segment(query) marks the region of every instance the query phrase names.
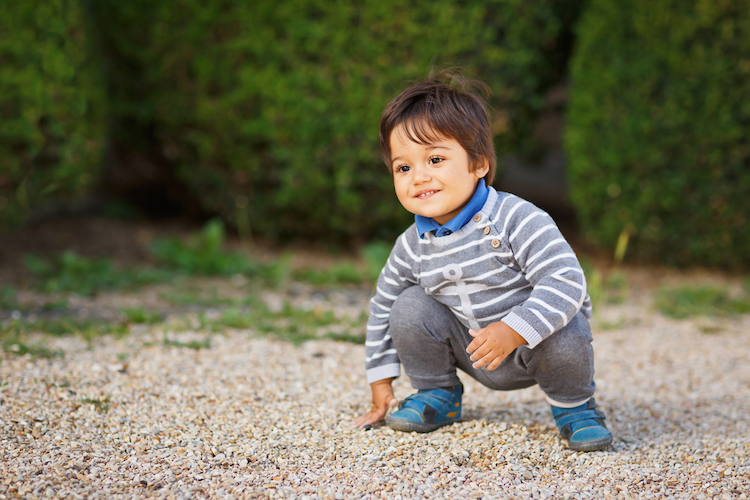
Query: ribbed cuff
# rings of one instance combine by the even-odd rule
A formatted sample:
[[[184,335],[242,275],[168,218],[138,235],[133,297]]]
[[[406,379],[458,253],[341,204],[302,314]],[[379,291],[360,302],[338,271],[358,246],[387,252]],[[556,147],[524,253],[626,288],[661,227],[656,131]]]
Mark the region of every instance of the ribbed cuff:
[[[366,371],[367,379],[369,384],[388,378],[394,378],[400,376],[400,363],[394,363],[376,367]]]
[[[526,340],[529,348],[533,348],[540,343],[543,339],[536,330],[517,314],[511,312],[500,321],[504,322],[514,330]]]

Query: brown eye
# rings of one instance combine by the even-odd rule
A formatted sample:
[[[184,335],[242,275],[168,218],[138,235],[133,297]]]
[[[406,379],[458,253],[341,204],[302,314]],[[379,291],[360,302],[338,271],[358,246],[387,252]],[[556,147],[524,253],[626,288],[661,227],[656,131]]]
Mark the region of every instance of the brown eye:
[[[432,164],[433,165],[439,163],[443,161],[443,158],[439,157],[432,157],[428,160],[428,164]]]
[[[399,165],[401,166],[397,167],[396,172],[404,173],[409,171],[412,168],[407,165]]]

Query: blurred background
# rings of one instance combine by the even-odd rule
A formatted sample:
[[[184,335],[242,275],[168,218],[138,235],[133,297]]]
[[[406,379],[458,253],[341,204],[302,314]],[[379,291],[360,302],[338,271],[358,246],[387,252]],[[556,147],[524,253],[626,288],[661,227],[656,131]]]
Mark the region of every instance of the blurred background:
[[[179,221],[199,227],[213,220],[204,234],[221,239],[223,230],[245,242],[263,242],[266,248],[294,245],[355,250],[393,240],[412,220],[393,195],[390,176],[379,158],[377,131],[381,109],[411,81],[424,78],[432,67],[460,66],[468,76],[483,80],[492,88],[493,128],[500,166],[494,187],[516,193],[547,210],[566,227],[566,235],[594,251],[635,262],[748,270],[750,259],[750,0],[346,0],[131,0],[38,0],[0,4],[0,258],[16,266],[14,249],[40,231],[58,230],[57,240],[41,250],[58,253],[128,221],[141,224],[147,233],[107,238],[107,251],[128,259],[132,241],[149,240],[161,221]]]

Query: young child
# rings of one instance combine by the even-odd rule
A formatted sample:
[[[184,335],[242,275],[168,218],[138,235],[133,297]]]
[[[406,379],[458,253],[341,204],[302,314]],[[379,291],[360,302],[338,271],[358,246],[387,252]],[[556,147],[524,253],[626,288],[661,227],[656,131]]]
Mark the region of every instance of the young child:
[[[490,187],[497,166],[488,111],[478,92],[487,91],[484,84],[444,72],[407,88],[386,107],[380,121],[380,152],[393,177],[396,194],[403,207],[415,214],[415,223],[399,237],[378,280],[377,292],[371,301],[366,344],[366,369],[373,400],[372,410],[353,421],[360,428],[381,420],[392,406],[399,409],[386,417],[386,423],[395,430],[428,432],[460,419],[463,388],[455,369],[460,369],[493,390],[513,390],[538,384],[551,405],[556,424],[571,449],[585,451],[605,449],[613,437],[603,422],[604,415],[596,409],[592,339],[588,321],[592,311],[585,278],[576,256],[549,215],[523,199]],[[390,384],[400,373],[401,364],[417,392],[398,404]]]

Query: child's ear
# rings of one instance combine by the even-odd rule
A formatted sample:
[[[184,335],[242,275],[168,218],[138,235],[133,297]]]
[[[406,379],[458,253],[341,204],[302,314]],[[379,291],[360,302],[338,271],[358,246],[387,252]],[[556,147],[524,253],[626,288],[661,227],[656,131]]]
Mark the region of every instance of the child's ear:
[[[473,172],[477,178],[481,178],[485,177],[488,173],[490,168],[489,164],[489,160],[485,158],[481,158],[477,163],[476,167]]]

